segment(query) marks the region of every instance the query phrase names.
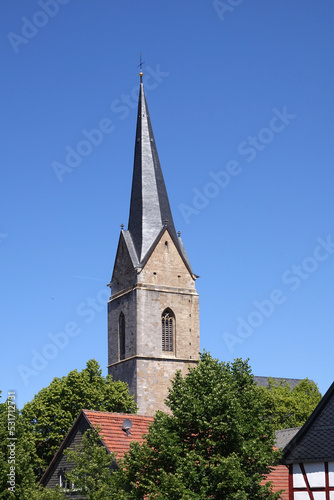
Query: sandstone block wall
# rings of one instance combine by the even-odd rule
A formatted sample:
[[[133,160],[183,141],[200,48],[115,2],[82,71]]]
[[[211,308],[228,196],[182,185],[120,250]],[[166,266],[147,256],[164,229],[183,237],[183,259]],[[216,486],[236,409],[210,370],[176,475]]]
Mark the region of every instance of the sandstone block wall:
[[[140,382],[138,385],[136,399],[139,409],[139,413],[145,415],[154,415],[154,412],[158,410],[169,412],[169,409],[165,406],[164,402],[168,394],[168,388],[171,387],[171,382],[177,370],[181,370],[183,374],[186,374],[189,366],[195,367],[197,363],[186,363],[182,361],[174,360],[149,360],[139,359],[137,366],[137,377]]]
[[[179,368],[186,373],[188,364],[195,363],[199,358],[199,302],[195,284],[195,280],[169,233],[165,231],[153,250],[144,267],[135,271],[129,264],[130,258],[121,235],[111,287],[112,296],[108,304],[108,371],[115,379],[127,382],[138,405],[140,414],[152,415],[158,409],[166,410],[164,400],[167,396],[169,383]],[[175,315],[173,346],[173,352],[162,351],[162,314],[168,307]],[[125,318],[125,360],[119,360],[119,317],[122,311]]]

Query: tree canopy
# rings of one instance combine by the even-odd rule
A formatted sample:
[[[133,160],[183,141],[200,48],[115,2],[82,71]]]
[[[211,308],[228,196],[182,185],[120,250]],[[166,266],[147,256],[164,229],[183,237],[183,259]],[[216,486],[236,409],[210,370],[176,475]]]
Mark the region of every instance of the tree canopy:
[[[185,375],[176,374],[166,402],[170,413],[157,412],[145,444],[134,443],[116,473],[110,474],[115,458],[107,454],[96,431],[92,429],[83,439],[83,450],[67,451],[69,459],[76,464],[68,478],[84,491],[88,499],[99,500],[108,497],[117,500],[166,498],[176,500],[203,500],[207,498],[232,500],[275,499],[280,497],[263,480],[276,460],[278,454],[273,450],[274,430],[302,425],[322,397],[315,383],[305,379],[292,389],[285,380],[269,379],[268,387],[256,387],[247,361],[236,360],[232,363],[219,362],[204,351],[198,366]],[[66,499],[63,492],[36,486],[36,476],[40,477],[82,409],[118,412],[136,412],[136,407],[125,383],[112,381],[110,376],[104,377],[97,362],[91,359],[80,373],[76,370],[61,378],[56,378],[20,411],[14,408],[15,430],[15,497],[29,500]],[[8,489],[7,476],[10,472],[10,450],[7,445],[9,429],[8,418],[8,401],[0,403],[0,499],[13,498],[13,494]]]
[[[280,380],[269,378],[268,386],[259,388],[262,394],[263,402],[266,408],[267,417],[272,420],[275,430],[294,427],[302,426],[310,415],[321,399],[321,395],[316,384],[308,379],[301,380],[297,385],[291,388],[289,384],[284,379]]]
[[[116,412],[136,413],[136,406],[131,395],[130,397],[127,384],[119,381],[113,381],[110,375],[103,377],[102,372],[96,360],[89,360],[85,368],[80,373],[76,370],[72,371],[66,376],[54,379],[49,386],[41,390],[34,398],[23,407],[22,414],[24,424],[31,434],[35,443],[37,456],[35,471],[37,478],[41,476],[82,409]]]
[[[231,363],[220,362],[204,352],[197,367],[193,369],[184,377],[178,372],[173,381],[166,403],[172,414],[157,412],[147,436],[147,441],[142,444],[132,443],[130,452],[120,464],[120,468],[113,474],[114,488],[118,490],[115,499],[150,499],[163,498],[177,500],[196,499],[201,500],[206,498],[232,500],[278,499],[280,495],[272,492],[270,484],[263,481],[276,462],[278,455],[274,448],[274,426],[271,420],[266,417],[266,410],[259,390],[254,381],[248,363],[239,359]]]

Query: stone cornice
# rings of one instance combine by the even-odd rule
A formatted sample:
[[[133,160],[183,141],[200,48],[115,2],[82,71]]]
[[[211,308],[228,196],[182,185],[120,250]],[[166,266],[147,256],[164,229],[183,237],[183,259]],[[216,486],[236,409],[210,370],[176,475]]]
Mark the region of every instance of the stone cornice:
[[[136,355],[125,359],[109,365],[106,367],[109,368],[118,365],[119,365],[128,361],[137,359],[140,360],[161,361],[180,362],[192,364],[196,364],[200,361],[199,360],[193,359],[177,358],[173,357],[171,358],[167,357],[145,356]]]
[[[169,293],[178,294],[198,296],[197,290],[177,287],[171,287],[155,285],[138,283],[121,291],[116,293],[110,297],[109,302],[114,300],[135,290],[140,289],[152,291]]]

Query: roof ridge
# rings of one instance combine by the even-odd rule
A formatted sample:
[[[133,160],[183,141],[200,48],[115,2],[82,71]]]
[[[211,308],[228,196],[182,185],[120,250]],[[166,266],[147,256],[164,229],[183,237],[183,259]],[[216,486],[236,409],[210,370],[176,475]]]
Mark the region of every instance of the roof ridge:
[[[86,413],[88,412],[91,413],[98,414],[102,414],[111,416],[125,416],[133,418],[147,418],[154,419],[154,416],[144,415],[128,413],[120,412],[113,412],[97,410],[93,410],[83,409],[82,411]]]

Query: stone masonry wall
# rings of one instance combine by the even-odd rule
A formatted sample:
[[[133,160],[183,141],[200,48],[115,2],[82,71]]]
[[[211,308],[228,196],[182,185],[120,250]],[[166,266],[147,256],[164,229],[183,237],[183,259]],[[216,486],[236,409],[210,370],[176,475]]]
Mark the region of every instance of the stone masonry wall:
[[[171,380],[178,369],[186,372],[189,363],[195,365],[199,357],[199,302],[194,279],[169,233],[165,231],[158,242],[144,267],[136,276],[135,283],[130,284],[133,277],[133,270],[129,270],[129,260],[121,239],[113,279],[118,281],[111,288],[113,294],[108,304],[108,354],[109,373],[117,380],[123,380],[129,384],[130,390],[139,406],[139,413],[151,415],[158,409],[166,410],[164,403]],[[173,352],[162,352],[161,314],[167,308],[171,309],[175,316],[175,323],[173,344],[174,348]],[[125,337],[126,341],[125,360],[119,360],[119,346],[118,323],[121,311],[125,317]],[[130,285],[124,289],[120,288],[126,285]]]
[[[137,317],[137,290],[132,290],[132,291],[118,297],[108,302],[108,364],[112,364],[119,361],[119,341],[118,326],[120,313],[123,312],[125,319],[125,342],[125,358],[133,357],[136,353],[136,339]]]
[[[199,347],[199,310],[198,295],[195,288],[195,283],[167,230],[161,237],[144,268],[138,276],[138,282],[142,289],[138,295],[137,320],[137,351],[138,355],[165,356],[161,348],[161,317],[164,310],[169,307],[174,312],[176,325],[175,349],[173,355],[178,358],[198,359]]]
[[[171,385],[171,381],[177,370],[181,370],[183,374],[187,373],[189,367],[195,367],[197,363],[187,363],[176,360],[149,360],[139,359],[137,362],[137,377],[140,382],[138,385],[136,401],[139,408],[139,414],[148,415],[154,415],[154,412],[158,410],[169,412],[169,409],[165,406],[164,401],[168,394],[168,389]]]
[[[196,293],[195,286],[195,281],[189,272],[180,254],[167,230],[162,236],[151,255],[142,271],[138,276],[138,282],[148,284],[146,285],[166,286],[183,289],[190,289]]]
[[[128,384],[130,394],[134,396],[135,403],[137,400],[137,359],[132,357],[131,359],[125,360],[113,366],[109,367],[108,372],[112,376],[114,380],[124,382]]]
[[[166,357],[173,357],[185,359],[198,359],[199,351],[199,326],[198,303],[198,295],[182,293],[174,293],[169,291],[149,289],[143,289],[138,292],[137,313],[137,354],[141,356]],[[175,322],[174,353],[166,353],[162,351],[161,331],[161,317],[163,312],[166,308],[170,308],[173,312],[175,316]]]

